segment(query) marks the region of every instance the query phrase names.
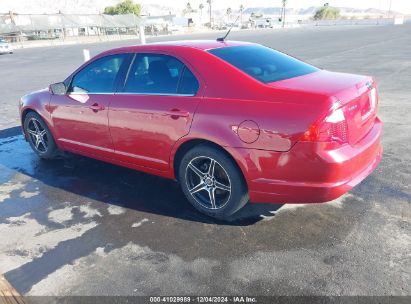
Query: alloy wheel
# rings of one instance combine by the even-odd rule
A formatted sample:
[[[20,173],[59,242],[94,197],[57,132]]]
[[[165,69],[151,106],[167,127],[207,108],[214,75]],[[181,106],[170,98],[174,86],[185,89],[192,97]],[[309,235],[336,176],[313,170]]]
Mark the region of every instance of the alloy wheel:
[[[186,168],[186,181],[189,192],[194,199],[205,208],[214,210],[223,208],[230,199],[231,191],[231,184],[229,176],[223,166],[214,159],[210,157],[203,156],[199,156],[190,161]]]
[[[48,148],[48,142],[47,133],[46,129],[44,129],[38,120],[34,118],[31,118],[28,123],[27,126],[27,133],[29,134],[32,144],[33,142],[34,147],[38,152],[42,153],[46,153]]]

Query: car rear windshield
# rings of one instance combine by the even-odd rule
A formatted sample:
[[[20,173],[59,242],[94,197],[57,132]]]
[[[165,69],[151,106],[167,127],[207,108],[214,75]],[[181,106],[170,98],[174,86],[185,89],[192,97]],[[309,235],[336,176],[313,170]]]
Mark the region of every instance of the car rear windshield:
[[[291,78],[300,76],[318,71],[318,69],[312,66],[287,55],[266,47],[258,45],[248,45],[246,46],[238,46],[226,47],[209,50],[209,52],[241,70],[256,79],[264,83],[268,83]]]

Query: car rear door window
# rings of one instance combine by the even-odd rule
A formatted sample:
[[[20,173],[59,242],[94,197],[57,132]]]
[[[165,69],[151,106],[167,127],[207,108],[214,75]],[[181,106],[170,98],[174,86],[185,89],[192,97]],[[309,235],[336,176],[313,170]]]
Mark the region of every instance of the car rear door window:
[[[178,89],[178,93],[180,94],[189,95],[195,95],[197,92],[199,87],[199,83],[198,81],[192,72],[186,67],[185,68],[181,76],[179,85]]]
[[[198,82],[193,75],[184,64],[173,56],[158,54],[138,54],[133,63],[128,74],[126,82],[123,89],[123,93],[131,93],[157,95],[196,94],[198,87]]]
[[[318,69],[299,60],[277,51],[270,48],[258,45],[247,45],[245,46],[238,46],[224,47],[210,50],[209,52],[241,70],[254,78],[264,83],[268,83],[291,78],[300,76],[318,71]]]
[[[97,59],[86,66],[73,77],[69,90],[69,92],[80,93],[111,93],[115,91],[115,84],[120,69],[127,55],[125,54],[119,54],[115,55],[111,55]]]

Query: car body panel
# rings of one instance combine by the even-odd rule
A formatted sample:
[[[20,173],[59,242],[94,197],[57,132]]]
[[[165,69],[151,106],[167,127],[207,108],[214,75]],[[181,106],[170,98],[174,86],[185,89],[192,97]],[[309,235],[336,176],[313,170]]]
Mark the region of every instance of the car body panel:
[[[280,92],[273,92],[267,95],[267,101],[252,101],[240,99],[225,99],[209,98],[205,97],[204,101],[199,106],[192,128],[192,132],[202,136],[209,136],[213,138],[220,138],[223,146],[278,151],[288,151],[295,144],[302,134],[316,119],[323,112],[322,108],[312,109],[309,104],[287,103],[281,102]],[[255,139],[251,142],[242,140],[239,134],[245,131],[255,134]],[[255,127],[250,129],[242,124],[247,121],[254,122]],[[294,119],[293,123],[287,123],[291,111]],[[277,101],[268,101],[270,99],[273,99]],[[326,100],[322,101],[326,104]],[[308,99],[311,97],[304,97]]]
[[[271,83],[268,84],[275,88],[280,88],[294,91],[298,91],[322,94],[327,95],[333,95],[348,88],[355,87],[356,84],[361,82],[368,77],[360,75],[344,73],[333,72],[325,70],[321,70],[313,73]]]
[[[254,159],[254,163],[261,166],[248,169],[250,193],[250,199],[255,202],[269,202],[306,203],[325,202],[337,198],[359,183],[374,170],[382,158],[382,147],[380,141],[382,130],[382,123],[377,119],[373,128],[361,142],[355,146],[347,145],[336,147],[328,143],[298,142],[289,152],[283,153],[256,150],[248,151],[249,155],[243,156],[249,159]]]
[[[116,157],[123,161],[133,163],[140,166],[151,167],[157,170],[166,171],[170,170],[169,161],[171,150],[177,140],[189,133],[194,114],[201,97],[191,96],[156,96],[133,94],[118,94],[110,106],[109,118],[110,122],[110,133],[113,141]]]
[[[53,127],[55,131],[55,139],[59,146],[69,150],[79,150],[87,152],[104,154],[104,156],[109,157],[114,153],[114,148],[108,125],[108,112],[110,103],[113,98],[114,94],[72,94],[68,95],[52,95],[50,103],[51,118],[53,122]],[[94,111],[91,107],[97,103],[102,109]]]
[[[21,98],[19,104],[19,110],[22,119],[27,112],[32,111],[37,112],[43,119],[46,123],[54,136],[55,136],[54,132],[53,123],[51,119],[51,116],[49,107],[49,103],[52,96],[47,88],[42,89],[26,95]],[[21,121],[23,126],[23,119],[22,121]],[[23,134],[25,135],[23,129]]]

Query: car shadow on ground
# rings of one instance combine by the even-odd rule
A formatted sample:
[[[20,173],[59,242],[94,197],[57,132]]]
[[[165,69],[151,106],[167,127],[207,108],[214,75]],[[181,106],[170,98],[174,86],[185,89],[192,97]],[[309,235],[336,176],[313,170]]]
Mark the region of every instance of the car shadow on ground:
[[[242,226],[252,225],[265,218],[274,216],[275,211],[280,208],[282,204],[248,204],[234,215],[224,221],[214,219],[201,214],[191,206],[180,189],[177,182],[88,158],[68,153],[64,153],[56,160],[41,160],[31,150],[28,143],[25,150],[22,136],[20,127],[13,127],[0,131],[0,164],[15,171],[28,175],[50,187],[48,191],[53,191],[55,196],[65,200],[65,192],[69,192],[89,199],[140,211],[197,222],[223,225]],[[23,150],[12,148],[17,145],[23,146]],[[14,156],[7,158],[7,153]],[[7,148],[1,147],[7,144]]]

